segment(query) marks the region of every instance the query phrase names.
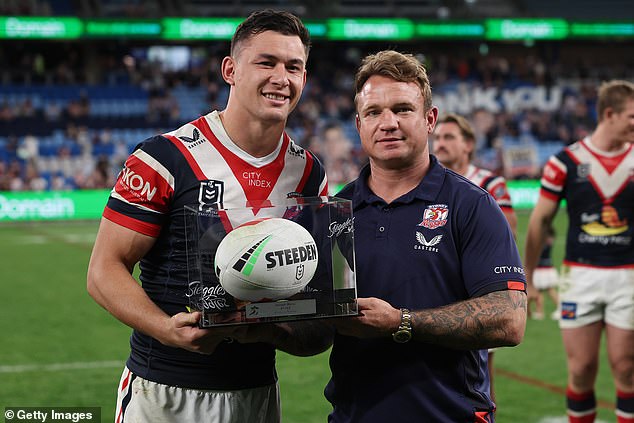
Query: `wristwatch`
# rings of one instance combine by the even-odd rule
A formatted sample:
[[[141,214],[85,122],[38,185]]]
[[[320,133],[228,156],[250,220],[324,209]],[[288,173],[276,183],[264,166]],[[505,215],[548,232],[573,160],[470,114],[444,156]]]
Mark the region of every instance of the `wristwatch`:
[[[411,314],[409,310],[405,308],[401,308],[401,322],[398,328],[392,335],[394,341],[398,343],[405,343],[409,341],[412,337]]]

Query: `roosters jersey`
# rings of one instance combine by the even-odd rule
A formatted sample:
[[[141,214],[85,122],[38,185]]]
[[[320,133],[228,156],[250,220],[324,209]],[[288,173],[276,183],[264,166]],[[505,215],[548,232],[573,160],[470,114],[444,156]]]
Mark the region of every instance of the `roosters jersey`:
[[[511,198],[507,187],[506,180],[502,177],[494,174],[488,170],[480,168],[470,164],[465,175],[465,177],[491,194],[498,204],[503,210],[512,210],[512,205]]]
[[[378,297],[388,302],[394,307],[415,310],[435,308],[502,290],[525,290],[525,278],[521,260],[511,231],[503,214],[492,198],[465,178],[443,167],[434,156],[430,156],[430,168],[421,183],[413,190],[388,204],[368,188],[369,166],[365,166],[357,180],[347,185],[336,195],[353,201],[357,290],[359,297]],[[363,422],[462,422],[489,421],[495,405],[491,402],[486,350],[458,350],[412,340],[405,344],[397,344],[390,338],[364,339],[336,334],[330,358],[332,377],[325,390],[325,396],[334,406],[328,421],[340,423]]]
[[[311,153],[298,146],[284,133],[275,152],[261,158],[254,158],[238,148],[230,139],[224,129],[217,112],[212,112],[172,132],[151,138],[139,144],[127,160],[112,191],[103,215],[106,219],[143,234],[157,238],[154,246],[140,262],[140,279],[147,295],[163,310],[170,315],[185,311],[189,301],[189,293],[187,267],[184,206],[203,206],[218,203],[225,207],[243,207],[270,199],[304,196],[327,195],[327,180],[323,167]],[[201,389],[240,389],[266,385],[275,382],[274,349],[267,344],[222,343],[213,355],[207,356],[165,346],[147,335],[134,331],[131,340],[131,354],[126,366],[134,373],[146,379],[163,384]],[[225,225],[229,229],[243,223],[248,216],[231,216]]]
[[[604,267],[634,267],[634,249],[632,245],[634,209],[634,185],[632,181],[634,173],[634,152],[631,145],[626,146],[622,151],[614,153],[602,152],[592,145],[588,137],[567,147],[549,159],[543,171],[540,194],[554,201],[566,199],[569,222],[566,246],[565,263],[570,264]]]

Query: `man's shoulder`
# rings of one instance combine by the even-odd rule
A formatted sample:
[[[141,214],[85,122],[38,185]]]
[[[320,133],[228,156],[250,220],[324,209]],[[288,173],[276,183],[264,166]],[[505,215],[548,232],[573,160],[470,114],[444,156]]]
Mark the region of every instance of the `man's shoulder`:
[[[348,183],[335,194],[336,197],[347,199],[352,199],[355,189],[357,181],[358,180],[355,180]]]

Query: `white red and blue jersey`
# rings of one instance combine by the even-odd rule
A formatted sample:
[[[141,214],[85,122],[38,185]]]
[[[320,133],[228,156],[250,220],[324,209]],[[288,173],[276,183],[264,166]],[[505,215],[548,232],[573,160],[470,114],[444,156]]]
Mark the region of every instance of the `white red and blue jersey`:
[[[502,290],[525,290],[525,275],[513,235],[500,208],[490,195],[463,177],[443,167],[432,155],[430,167],[419,187],[388,204],[368,188],[369,166],[363,169],[359,178],[345,187],[337,196],[353,200],[357,291],[359,297],[379,297],[397,308],[407,308],[414,311],[435,308]],[[405,344],[397,344],[391,338],[362,339],[336,334],[329,364],[333,375],[325,390],[326,397],[334,406],[329,422],[339,423],[362,422],[366,423],[398,421],[460,422],[491,421],[494,405],[491,399],[486,350],[457,350],[413,340]]]
[[[268,156],[256,159],[239,149],[226,134],[217,112],[212,112],[172,132],[148,139],[138,145],[128,158],[112,191],[103,215],[106,219],[143,234],[157,238],[154,246],[140,262],[140,280],[147,295],[170,316],[185,311],[189,303],[184,205],[197,207],[218,204],[227,207],[243,207],[267,200],[300,196],[314,196],[327,195],[327,179],[322,165],[311,153],[298,146],[284,133],[277,148]],[[167,346],[135,330],[131,338],[131,354],[126,366],[135,374],[157,383],[200,389],[240,390],[275,383],[275,351],[270,344],[222,343],[212,355],[206,356]],[[225,224],[229,229],[257,216],[232,216]]]
[[[544,168],[541,183],[540,195],[557,202],[565,198],[569,222],[564,263],[571,265],[599,267],[634,267],[634,251],[632,240],[634,233],[634,185],[632,181],[634,174],[634,151],[631,145],[625,146],[623,150],[611,153],[601,151],[592,145],[588,137],[567,147],[549,159]]]
[[[469,164],[465,177],[491,194],[501,208],[506,211],[508,210],[512,210],[512,204],[510,194],[504,177],[496,175],[488,170],[476,167],[472,164]]]

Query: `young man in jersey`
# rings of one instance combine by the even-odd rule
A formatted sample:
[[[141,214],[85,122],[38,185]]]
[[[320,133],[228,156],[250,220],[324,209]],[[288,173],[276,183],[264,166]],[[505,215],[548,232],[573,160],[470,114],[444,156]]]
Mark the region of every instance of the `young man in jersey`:
[[[469,122],[462,116],[455,114],[447,114],[439,119],[433,135],[433,153],[443,165],[468,179],[491,194],[502,210],[515,236],[517,229],[517,217],[513,209],[510,195],[504,178],[494,174],[490,171],[476,166],[471,163],[475,148],[475,134]]]
[[[559,308],[558,290],[560,276],[558,271],[553,262],[552,255],[552,251],[555,239],[555,233],[554,228],[550,227],[548,231],[544,246],[538,262],[533,274],[532,282],[538,294],[535,303],[535,311],[531,313],[529,303],[529,317],[539,320],[544,319],[544,297],[548,295],[557,308],[550,317],[554,320],[558,320],[560,315]]]
[[[632,180],[634,170],[634,83],[616,80],[601,84],[598,92],[597,107],[598,125],[591,135],[567,147],[549,159],[542,174],[540,195],[530,218],[527,234],[525,260],[530,298],[536,296],[536,290],[532,283],[532,278],[550,226],[562,199],[566,200],[569,223],[564,264],[567,268],[560,285],[560,326],[567,357],[568,372],[567,405],[569,422],[578,423],[594,422],[596,414],[596,402],[594,387],[598,369],[601,336],[605,328],[607,351],[616,389],[616,413],[618,423],[634,423],[634,184]]]
[[[325,390],[326,397],[334,406],[329,422],[382,423],[392,421],[493,422],[494,402],[490,399],[486,348],[517,345],[523,337],[526,319],[526,298],[523,270],[513,235],[502,213],[492,198],[479,188],[445,168],[428,152],[428,139],[435,127],[438,110],[432,104],[431,90],[425,68],[414,56],[388,50],[365,58],[356,75],[356,123],[369,163],[361,172],[359,178],[346,186],[337,196],[353,200],[357,287],[360,316],[339,320],[330,359],[332,377]]]
[[[290,13],[266,10],[252,14],[237,29],[232,40],[230,54],[222,62],[222,76],[231,88],[226,109],[212,112],[171,132],[144,140],[128,158],[107,202],[88,269],[88,291],[95,300],[117,318],[134,329],[131,339],[131,352],[119,386],[116,421],[181,422],[280,422],[280,411],[275,359],[275,346],[292,353],[296,352],[288,325],[274,326],[278,330],[268,342],[253,342],[245,328],[223,329],[198,327],[200,312],[189,313],[188,282],[185,248],[184,206],[217,204],[240,207],[266,200],[300,196],[327,195],[327,181],[323,167],[311,153],[294,144],[284,131],[287,118],[298,102],[306,81],[306,65],[310,43],[308,32],[300,20]],[[141,287],[130,274],[136,263],[140,265]],[[232,221],[228,224],[234,227],[244,222]]]
[[[479,168],[471,163],[475,148],[475,134],[469,122],[463,117],[456,114],[448,114],[439,119],[433,135],[433,153],[444,166],[465,177],[492,195],[504,214],[516,238],[517,217],[512,207],[511,198],[504,178],[496,175],[485,169]],[[493,378],[494,374],[494,349],[488,353],[488,360],[491,383],[491,395],[495,401]]]

